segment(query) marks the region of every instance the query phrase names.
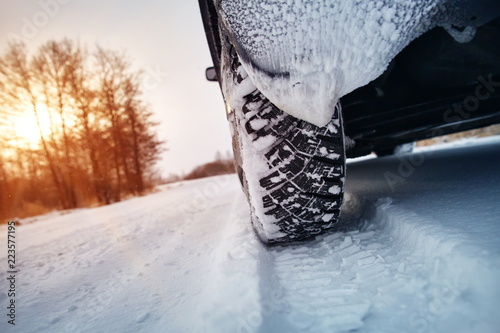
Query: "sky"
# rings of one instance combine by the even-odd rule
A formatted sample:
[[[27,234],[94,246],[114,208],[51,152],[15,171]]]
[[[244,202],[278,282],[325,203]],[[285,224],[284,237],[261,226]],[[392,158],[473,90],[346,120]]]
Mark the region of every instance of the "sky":
[[[160,123],[157,129],[159,138],[166,141],[166,151],[156,167],[165,178],[171,173],[178,174],[187,173],[196,166],[213,160],[218,151],[225,154],[231,151],[231,141],[221,93],[217,83],[206,81],[204,72],[212,63],[197,2],[196,0],[37,0],[0,0],[0,52],[5,52],[9,39],[13,37],[22,39],[32,51],[51,39],[59,40],[66,37],[91,47],[97,44],[114,50],[125,51],[136,67],[143,69],[146,74],[143,84],[145,101],[150,104],[154,113],[154,119]]]

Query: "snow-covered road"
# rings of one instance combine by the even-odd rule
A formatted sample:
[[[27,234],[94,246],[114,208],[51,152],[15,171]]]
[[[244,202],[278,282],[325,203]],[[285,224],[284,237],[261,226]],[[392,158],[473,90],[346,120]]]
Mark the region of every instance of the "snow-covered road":
[[[56,213],[28,220],[17,228],[16,327],[7,324],[7,288],[6,227],[1,225],[0,280],[0,302],[4,312],[0,332],[360,332],[497,332],[500,325],[500,207],[500,145],[498,141],[481,145],[416,153],[408,155],[355,162],[348,165],[346,201],[341,221],[335,230],[308,243],[286,246],[264,247],[257,239],[250,226],[248,207],[236,176],[232,175],[169,185],[154,194],[103,207],[79,210],[63,215]]]

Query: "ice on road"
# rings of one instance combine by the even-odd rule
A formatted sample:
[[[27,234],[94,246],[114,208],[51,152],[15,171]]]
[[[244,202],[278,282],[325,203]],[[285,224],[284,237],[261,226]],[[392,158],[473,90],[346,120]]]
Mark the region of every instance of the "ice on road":
[[[17,257],[16,326],[8,325],[5,313],[0,324],[0,332],[378,332],[498,332],[500,297],[500,145],[498,141],[469,147],[424,151],[412,154],[348,163],[346,200],[339,225],[331,232],[306,243],[284,246],[266,247],[259,242],[250,225],[249,209],[235,174],[163,186],[157,193],[98,208],[76,210],[63,215],[55,213],[22,221],[16,231]],[[0,304],[7,313],[7,269],[0,270]],[[6,225],[0,227],[1,248],[0,261],[6,264]]]

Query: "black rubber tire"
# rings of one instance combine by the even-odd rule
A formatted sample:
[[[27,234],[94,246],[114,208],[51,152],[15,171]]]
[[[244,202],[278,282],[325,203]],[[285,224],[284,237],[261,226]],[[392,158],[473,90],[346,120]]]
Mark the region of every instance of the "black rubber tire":
[[[229,119],[233,126],[233,145],[237,171],[251,207],[251,218],[254,228],[262,241],[268,244],[300,241],[308,239],[329,229],[338,221],[343,200],[345,173],[345,152],[340,103],[335,108],[335,115],[326,127],[318,127],[286,114],[269,101],[257,88],[242,97],[244,101],[234,109],[227,103]],[[227,57],[222,70],[228,84],[233,86],[225,92],[227,102],[230,94],[244,84],[248,87],[250,79],[242,67],[234,48],[229,45],[227,51],[222,55]],[[254,169],[248,167],[249,163],[244,159],[255,159],[266,160],[266,167],[257,174],[248,175],[249,172],[255,173]],[[280,231],[269,234],[268,229]]]

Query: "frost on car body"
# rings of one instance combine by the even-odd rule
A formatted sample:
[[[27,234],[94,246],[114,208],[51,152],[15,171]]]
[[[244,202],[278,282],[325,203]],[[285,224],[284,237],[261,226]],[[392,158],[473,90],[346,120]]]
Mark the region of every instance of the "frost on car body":
[[[294,1],[282,0],[251,1],[243,0],[220,1],[222,19],[242,60],[243,66],[257,88],[278,107],[289,114],[318,126],[324,126],[331,120],[335,106],[339,98],[375,79],[383,73],[392,59],[413,40],[433,27],[442,26],[459,42],[465,42],[473,36],[476,27],[491,19],[485,15],[471,21],[474,14],[468,11],[468,2],[464,0],[434,0],[412,1],[391,0],[375,1],[332,0],[310,1],[298,0]],[[467,27],[462,34],[453,26]],[[482,1],[485,7],[489,1]]]

